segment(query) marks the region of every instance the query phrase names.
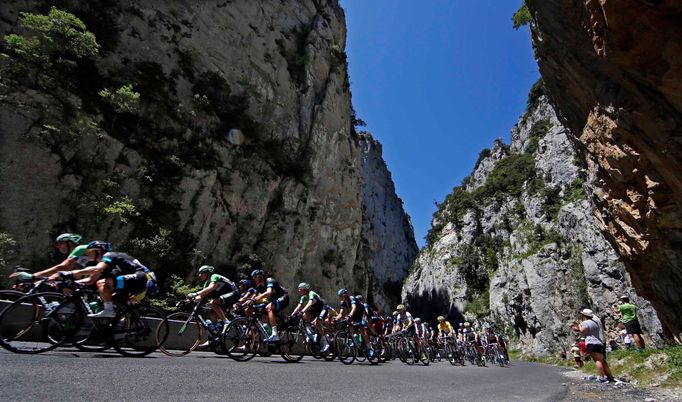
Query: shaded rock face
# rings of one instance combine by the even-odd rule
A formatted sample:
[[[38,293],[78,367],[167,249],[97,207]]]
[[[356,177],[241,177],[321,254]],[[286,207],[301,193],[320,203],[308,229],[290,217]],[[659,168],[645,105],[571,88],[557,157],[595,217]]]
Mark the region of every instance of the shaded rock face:
[[[198,264],[209,262],[228,275],[256,254],[269,272],[289,287],[305,279],[329,299],[342,285],[363,293],[373,288],[381,289],[376,299],[393,301],[400,293],[389,284],[401,280],[412,261],[405,251],[417,248],[397,198],[375,142],[370,147],[355,134],[345,55],[346,28],[344,14],[337,1],[234,1],[206,4],[182,1],[161,4],[147,1],[113,2],[104,0],[90,2],[61,1],[58,5],[83,19],[103,47],[95,59],[78,61],[77,72],[48,90],[32,82],[13,81],[2,87],[4,100],[0,105],[0,231],[9,233],[20,243],[22,263],[34,266],[45,264],[52,237],[63,231],[78,231],[88,238],[106,238],[153,267],[163,276],[174,273],[184,276]],[[140,95],[141,111],[134,113],[116,113],[97,93],[104,88],[115,89],[129,82]],[[7,1],[0,6],[0,33],[16,32],[19,11],[45,13],[53,2]],[[135,206],[135,212],[97,215],[93,212],[126,200]],[[44,127],[47,122],[62,134],[68,131],[73,136],[44,137]],[[230,129],[240,129],[245,141],[225,141]],[[369,187],[381,189],[382,201],[369,196]],[[402,239],[400,243],[384,243],[385,236]],[[370,226],[380,222],[388,227],[382,231]]]
[[[657,339],[662,329],[653,307],[635,291],[615,248],[606,240],[592,214],[593,206],[585,193],[591,186],[584,181],[585,172],[578,166],[569,131],[561,124],[545,95],[535,101],[512,131],[512,143],[508,147],[497,140],[491,151],[483,152],[472,177],[463,184],[466,194],[456,191],[442,203],[433,220],[442,224],[435,241],[421,251],[403,289],[403,298],[409,301],[413,310],[431,320],[437,315],[446,314],[455,321],[470,319],[481,325],[487,323],[506,333],[523,352],[540,356],[558,352],[576,336],[568,327],[583,307],[590,307],[603,317],[610,331],[615,331],[615,323],[609,309],[621,294],[629,294],[639,307],[639,318],[646,330]],[[510,179],[516,172],[524,172],[517,182]],[[474,203],[463,204],[461,198],[473,197]],[[435,311],[428,311],[434,305]]]
[[[368,293],[379,297],[374,300],[382,311],[393,310],[398,303],[403,280],[419,251],[414,238],[414,231],[409,216],[404,213],[402,200],[397,197],[391,175],[383,161],[381,144],[366,133],[362,133],[360,141],[361,165],[361,178],[363,193],[363,241],[360,254],[366,256],[370,274],[368,280],[371,285]]]
[[[668,335],[677,335],[682,328],[682,293],[678,291],[682,283],[682,180],[680,174],[682,163],[682,56],[682,6],[678,1],[606,0],[527,0],[534,21],[531,25],[534,45],[541,73],[562,120],[573,133],[580,152],[587,160],[587,170],[594,187],[593,201],[598,224],[618,250],[630,272],[634,286],[655,305]]]

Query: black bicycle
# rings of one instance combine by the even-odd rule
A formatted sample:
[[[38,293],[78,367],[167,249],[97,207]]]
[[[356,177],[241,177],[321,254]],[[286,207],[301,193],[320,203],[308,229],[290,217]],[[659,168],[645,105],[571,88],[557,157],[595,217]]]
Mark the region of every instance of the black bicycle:
[[[164,340],[168,333],[168,323],[165,313],[158,308],[137,303],[124,302],[119,304],[115,318],[91,318],[87,315],[94,313],[89,297],[94,296],[95,291],[70,280],[57,283],[72,290],[69,295],[53,292],[41,292],[24,296],[7,307],[0,315],[0,346],[12,352],[33,354],[50,351],[71,339],[76,347],[88,351],[99,351],[112,347],[121,354],[127,356],[144,356],[153,352],[159,347],[158,338]]]

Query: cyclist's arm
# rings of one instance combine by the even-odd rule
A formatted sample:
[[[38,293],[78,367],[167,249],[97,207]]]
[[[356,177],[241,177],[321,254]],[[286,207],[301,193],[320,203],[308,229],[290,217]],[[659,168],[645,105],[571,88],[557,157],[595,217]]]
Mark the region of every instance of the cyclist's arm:
[[[80,270],[70,271],[74,277],[83,276],[89,276],[83,283],[88,284],[94,284],[99,278],[103,270],[108,266],[107,262],[102,261],[93,267],[88,267]]]
[[[269,299],[273,292],[273,289],[270,287],[268,287],[266,291],[261,294],[259,294],[255,296],[254,297],[255,300],[259,300],[264,298],[268,298]]]
[[[310,309],[315,302],[313,299],[310,299],[306,305],[301,309],[301,313],[305,313],[308,309]],[[300,307],[300,304],[299,305]],[[298,306],[297,307],[298,309]]]
[[[76,260],[71,258],[67,258],[59,264],[34,274],[36,278],[49,276],[59,271],[69,270],[73,268]]]
[[[350,312],[347,317],[349,320],[353,315],[357,309],[357,304],[352,304]]]
[[[215,282],[210,282],[210,284],[203,289],[197,293],[196,292],[195,300],[199,301],[201,300],[208,295],[214,290],[215,286]]]

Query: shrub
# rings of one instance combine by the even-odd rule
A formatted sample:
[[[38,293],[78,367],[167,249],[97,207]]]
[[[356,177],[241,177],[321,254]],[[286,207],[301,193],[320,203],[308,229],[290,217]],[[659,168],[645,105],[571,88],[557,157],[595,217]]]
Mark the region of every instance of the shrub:
[[[127,113],[134,114],[138,112],[140,108],[140,93],[134,91],[131,84],[128,84],[121,87],[114,92],[113,92],[108,89],[104,89],[99,92],[100,97],[107,103],[112,106],[116,113]]]
[[[10,34],[5,37],[6,47],[12,55],[14,60],[20,64],[28,65],[46,72],[50,72],[55,64],[70,67],[75,67],[75,60],[96,55],[100,50],[94,34],[86,30],[85,24],[73,14],[52,7],[47,15],[39,15],[24,12],[20,13],[19,24],[28,30],[29,34],[25,36],[14,34]]]
[[[512,15],[513,29],[518,30],[522,26],[529,24],[532,18],[529,10],[524,2],[520,8]]]

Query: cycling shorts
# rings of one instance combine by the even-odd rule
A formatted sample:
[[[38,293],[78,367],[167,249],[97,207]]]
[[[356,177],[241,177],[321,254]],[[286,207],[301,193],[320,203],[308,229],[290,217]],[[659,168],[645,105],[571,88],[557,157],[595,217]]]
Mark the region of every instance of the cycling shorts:
[[[308,309],[308,314],[314,319],[318,318],[321,314],[323,310],[323,304],[318,302],[318,303],[313,304],[309,310]]]
[[[232,307],[240,298],[240,293],[237,291],[231,291],[233,292],[226,293],[219,296],[220,304],[222,308],[228,309]]]
[[[125,275],[121,275],[114,278],[114,286],[118,300],[122,301],[126,301],[130,295],[140,294],[146,291],[148,286],[148,281],[151,281],[150,276],[144,272],[134,272],[136,273]]]
[[[288,294],[276,299],[272,302],[274,309],[275,312],[279,312],[281,311],[289,305],[289,298]]]

